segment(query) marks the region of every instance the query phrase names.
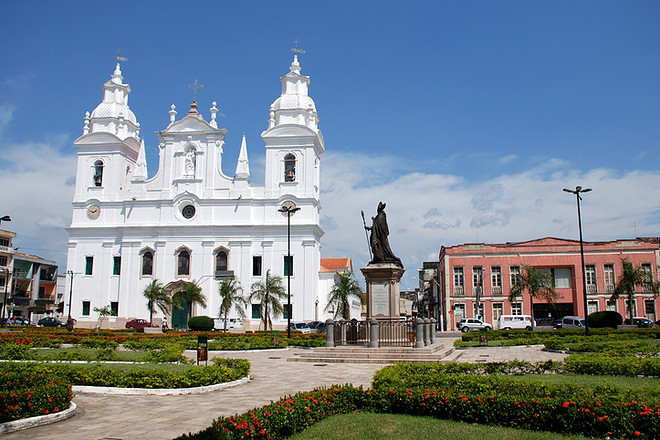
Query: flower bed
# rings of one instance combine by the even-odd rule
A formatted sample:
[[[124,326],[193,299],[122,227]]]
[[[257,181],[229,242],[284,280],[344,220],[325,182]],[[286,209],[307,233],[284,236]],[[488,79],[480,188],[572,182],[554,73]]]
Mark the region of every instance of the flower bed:
[[[359,411],[427,416],[458,421],[533,430],[585,435],[602,438],[629,438],[654,439],[660,435],[660,407],[652,408],[634,401],[616,403],[587,400],[568,400],[557,397],[534,398],[520,399],[514,392],[507,395],[494,395],[485,390],[479,393],[461,393],[432,389],[401,389],[387,388],[366,390],[347,385],[322,388],[288,397],[276,402],[240,415],[216,419],[210,427],[196,434],[183,435],[180,439],[208,440],[213,439],[282,439],[304,430],[318,421],[331,415]]]
[[[13,344],[34,347],[56,347],[66,344],[80,345],[91,348],[113,348],[121,344],[132,349],[146,350],[162,348],[163,344],[177,342],[190,349],[197,348],[197,337],[201,335],[207,336],[209,341],[209,348],[213,348],[214,344],[221,350],[236,350],[270,348],[284,348],[290,345],[319,347],[325,345],[325,334],[304,334],[292,331],[291,338],[286,338],[286,332],[280,332],[277,345],[273,345],[273,339],[270,332],[231,333],[215,331],[209,332],[173,331],[162,334],[147,334],[129,330],[101,330],[99,335],[88,330],[77,329],[69,333],[66,329],[29,327],[13,331],[0,333],[0,345]]]
[[[44,374],[35,374],[31,369],[16,369],[12,371],[0,371],[0,423],[3,423],[24,418],[60,412],[69,408],[72,397],[71,386],[52,376]]]

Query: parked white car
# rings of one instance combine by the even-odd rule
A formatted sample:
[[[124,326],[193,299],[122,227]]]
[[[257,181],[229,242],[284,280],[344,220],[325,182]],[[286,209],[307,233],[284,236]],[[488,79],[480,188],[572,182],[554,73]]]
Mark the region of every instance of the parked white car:
[[[463,332],[467,332],[471,330],[476,330],[483,329],[492,330],[492,324],[484,322],[479,319],[473,318],[470,318],[459,321],[458,326],[458,330]]]

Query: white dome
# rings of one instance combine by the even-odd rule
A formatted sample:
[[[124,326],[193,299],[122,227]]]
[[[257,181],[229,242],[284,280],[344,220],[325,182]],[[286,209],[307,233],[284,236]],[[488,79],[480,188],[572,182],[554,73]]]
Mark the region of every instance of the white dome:
[[[136,116],[134,114],[127,105],[111,102],[101,102],[91,114],[91,118],[116,118],[120,117],[135,124],[137,124]]]
[[[306,95],[300,95],[284,94],[275,100],[272,105],[271,108],[276,111],[279,110],[306,110],[311,109],[316,112],[315,104],[312,98]]]

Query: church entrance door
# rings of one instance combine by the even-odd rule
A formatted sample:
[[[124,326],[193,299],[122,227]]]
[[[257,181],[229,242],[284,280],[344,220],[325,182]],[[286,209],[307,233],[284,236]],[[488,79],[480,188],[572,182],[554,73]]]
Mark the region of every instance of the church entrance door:
[[[172,328],[175,329],[183,329],[183,330],[187,329],[187,324],[189,317],[191,307],[191,303],[185,302],[187,303],[181,304],[182,308],[173,310],[172,315]]]

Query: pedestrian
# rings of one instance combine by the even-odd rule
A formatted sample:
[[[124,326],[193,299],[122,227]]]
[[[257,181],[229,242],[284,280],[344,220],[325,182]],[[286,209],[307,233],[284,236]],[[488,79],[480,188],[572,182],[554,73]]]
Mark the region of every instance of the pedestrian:
[[[166,316],[165,316],[162,321],[162,329],[164,330],[168,329],[168,321]]]

